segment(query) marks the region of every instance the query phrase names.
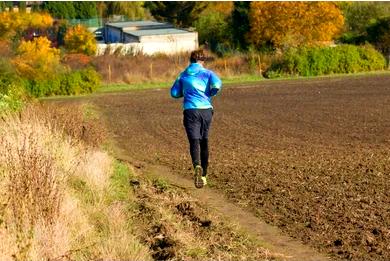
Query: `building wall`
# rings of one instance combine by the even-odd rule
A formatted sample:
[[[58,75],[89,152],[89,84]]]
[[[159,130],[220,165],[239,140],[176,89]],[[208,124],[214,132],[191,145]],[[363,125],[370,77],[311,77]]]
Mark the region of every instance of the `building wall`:
[[[169,54],[173,54],[181,52],[185,52],[192,51],[198,48],[198,38],[196,32],[191,32],[183,34],[165,35],[143,36],[140,38],[140,42],[142,45],[142,49],[144,54],[164,53]]]
[[[108,26],[106,26],[105,35],[105,41],[108,43],[118,43],[122,42],[122,31],[119,29],[114,27]]]
[[[105,53],[106,50],[109,50],[112,54],[116,49],[120,48],[122,54],[131,54],[142,53],[148,55],[152,55],[158,53],[173,54],[183,52],[189,52],[195,50],[199,47],[198,41],[198,37],[197,32],[190,32],[185,34],[167,35],[163,35],[143,36],[139,38],[140,42],[114,43],[116,44],[98,44],[98,48],[97,55],[101,55]]]

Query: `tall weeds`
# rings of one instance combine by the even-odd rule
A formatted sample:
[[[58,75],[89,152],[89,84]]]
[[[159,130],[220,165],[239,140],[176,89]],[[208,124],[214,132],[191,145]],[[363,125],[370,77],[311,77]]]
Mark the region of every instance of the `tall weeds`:
[[[29,258],[29,253],[34,240],[34,231],[38,224],[47,229],[55,225],[59,217],[61,204],[63,203],[65,180],[77,166],[77,157],[75,152],[68,143],[62,140],[61,136],[50,127],[43,125],[32,111],[26,111],[18,116],[12,115],[5,116],[0,124],[0,181],[3,185],[0,189],[3,209],[1,218],[4,226],[0,228],[5,230],[14,235],[15,253],[9,253],[16,260],[25,260]]]

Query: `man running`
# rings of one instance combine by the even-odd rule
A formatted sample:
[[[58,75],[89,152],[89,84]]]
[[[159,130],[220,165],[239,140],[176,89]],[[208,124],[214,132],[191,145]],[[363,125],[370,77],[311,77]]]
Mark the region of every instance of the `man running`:
[[[211,103],[211,97],[216,95],[221,89],[222,83],[218,76],[210,70],[204,68],[203,65],[206,58],[202,49],[191,52],[190,59],[190,64],[179,76],[174,83],[171,89],[171,97],[178,98],[184,97],[183,105],[184,113],[183,123],[186,131],[190,146],[190,153],[194,170],[194,180],[196,188],[201,188],[207,184],[207,173],[209,152],[208,151],[208,136],[213,114],[213,107]]]

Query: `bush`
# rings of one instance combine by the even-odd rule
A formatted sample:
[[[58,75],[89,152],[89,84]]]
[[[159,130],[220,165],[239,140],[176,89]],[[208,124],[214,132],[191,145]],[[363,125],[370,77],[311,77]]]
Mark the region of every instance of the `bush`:
[[[62,95],[74,95],[94,92],[100,85],[100,76],[95,70],[91,68],[81,70],[77,71],[67,74],[63,78],[61,82],[61,93],[56,93]]]
[[[82,53],[88,55],[95,55],[97,50],[97,46],[95,38],[93,34],[88,31],[85,27],[80,25],[77,25],[67,30],[64,39],[65,44],[65,48],[70,52],[75,53]]]
[[[22,79],[18,76],[10,63],[5,59],[0,59],[0,112],[16,111],[22,108],[23,102],[26,98],[26,93],[24,88]]]
[[[304,76],[314,76],[341,73],[352,73],[379,70],[384,69],[386,62],[383,56],[370,45],[361,46],[361,47],[350,45],[342,45],[335,47],[327,47],[323,48],[319,47],[315,47],[291,48],[284,54],[281,60],[273,64],[267,74],[268,77],[280,74],[280,75],[284,74]]]
[[[101,81],[100,76],[95,70],[91,68],[75,71],[59,75],[49,80],[34,80],[26,81],[26,87],[32,96],[37,97],[59,95],[74,95],[90,93],[94,92],[99,86]]]

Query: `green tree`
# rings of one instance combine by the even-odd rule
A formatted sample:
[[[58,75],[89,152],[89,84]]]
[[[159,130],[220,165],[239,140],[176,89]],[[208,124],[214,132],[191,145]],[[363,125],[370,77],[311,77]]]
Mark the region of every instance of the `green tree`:
[[[75,19],[85,19],[96,18],[98,15],[97,9],[96,2],[88,1],[75,1],[77,2],[73,2],[74,7],[76,11]]]
[[[382,53],[386,55],[389,62],[390,56],[390,16],[388,17],[379,19],[376,23],[367,28],[368,39],[371,43],[375,45],[377,49],[379,49]]]
[[[57,18],[66,19],[72,19],[76,18],[76,11],[73,2],[65,1],[45,1],[44,3],[43,1],[42,9],[50,13],[53,17]]]
[[[390,3],[384,2],[377,2],[356,2],[346,3],[342,5],[342,8],[345,19],[345,25],[346,31],[352,33],[356,35],[365,34],[367,26],[374,24],[379,18],[384,17],[390,15]]]
[[[123,15],[127,17],[128,19],[133,20],[140,20],[150,18],[150,14],[148,12],[144,7],[144,2],[140,1],[132,2],[113,1],[111,2],[106,2],[105,5],[104,12],[101,13],[106,17],[109,17],[113,15]]]
[[[248,44],[245,37],[250,30],[249,15],[250,5],[250,1],[236,1],[238,2],[234,2],[234,8],[232,14],[232,31],[234,42],[236,46],[242,49],[247,49]]]
[[[194,23],[199,35],[199,39],[200,43],[207,43],[207,47],[221,55],[230,50],[232,46],[231,18],[233,7],[233,2],[209,2],[204,10],[200,15],[198,19]]]
[[[19,12],[24,13],[26,12],[26,2],[24,1],[20,1],[19,4]]]
[[[37,12],[41,11],[41,7],[39,3],[35,2],[33,2],[31,7],[31,11],[33,12]]]
[[[207,2],[183,1],[170,1],[166,2],[160,1],[153,1],[151,2],[146,2],[145,5],[150,11],[151,13],[157,20],[169,22],[181,27],[189,27],[193,26],[193,23],[197,20],[201,13],[207,6]]]
[[[6,7],[5,2],[0,1],[0,12],[4,11]]]

